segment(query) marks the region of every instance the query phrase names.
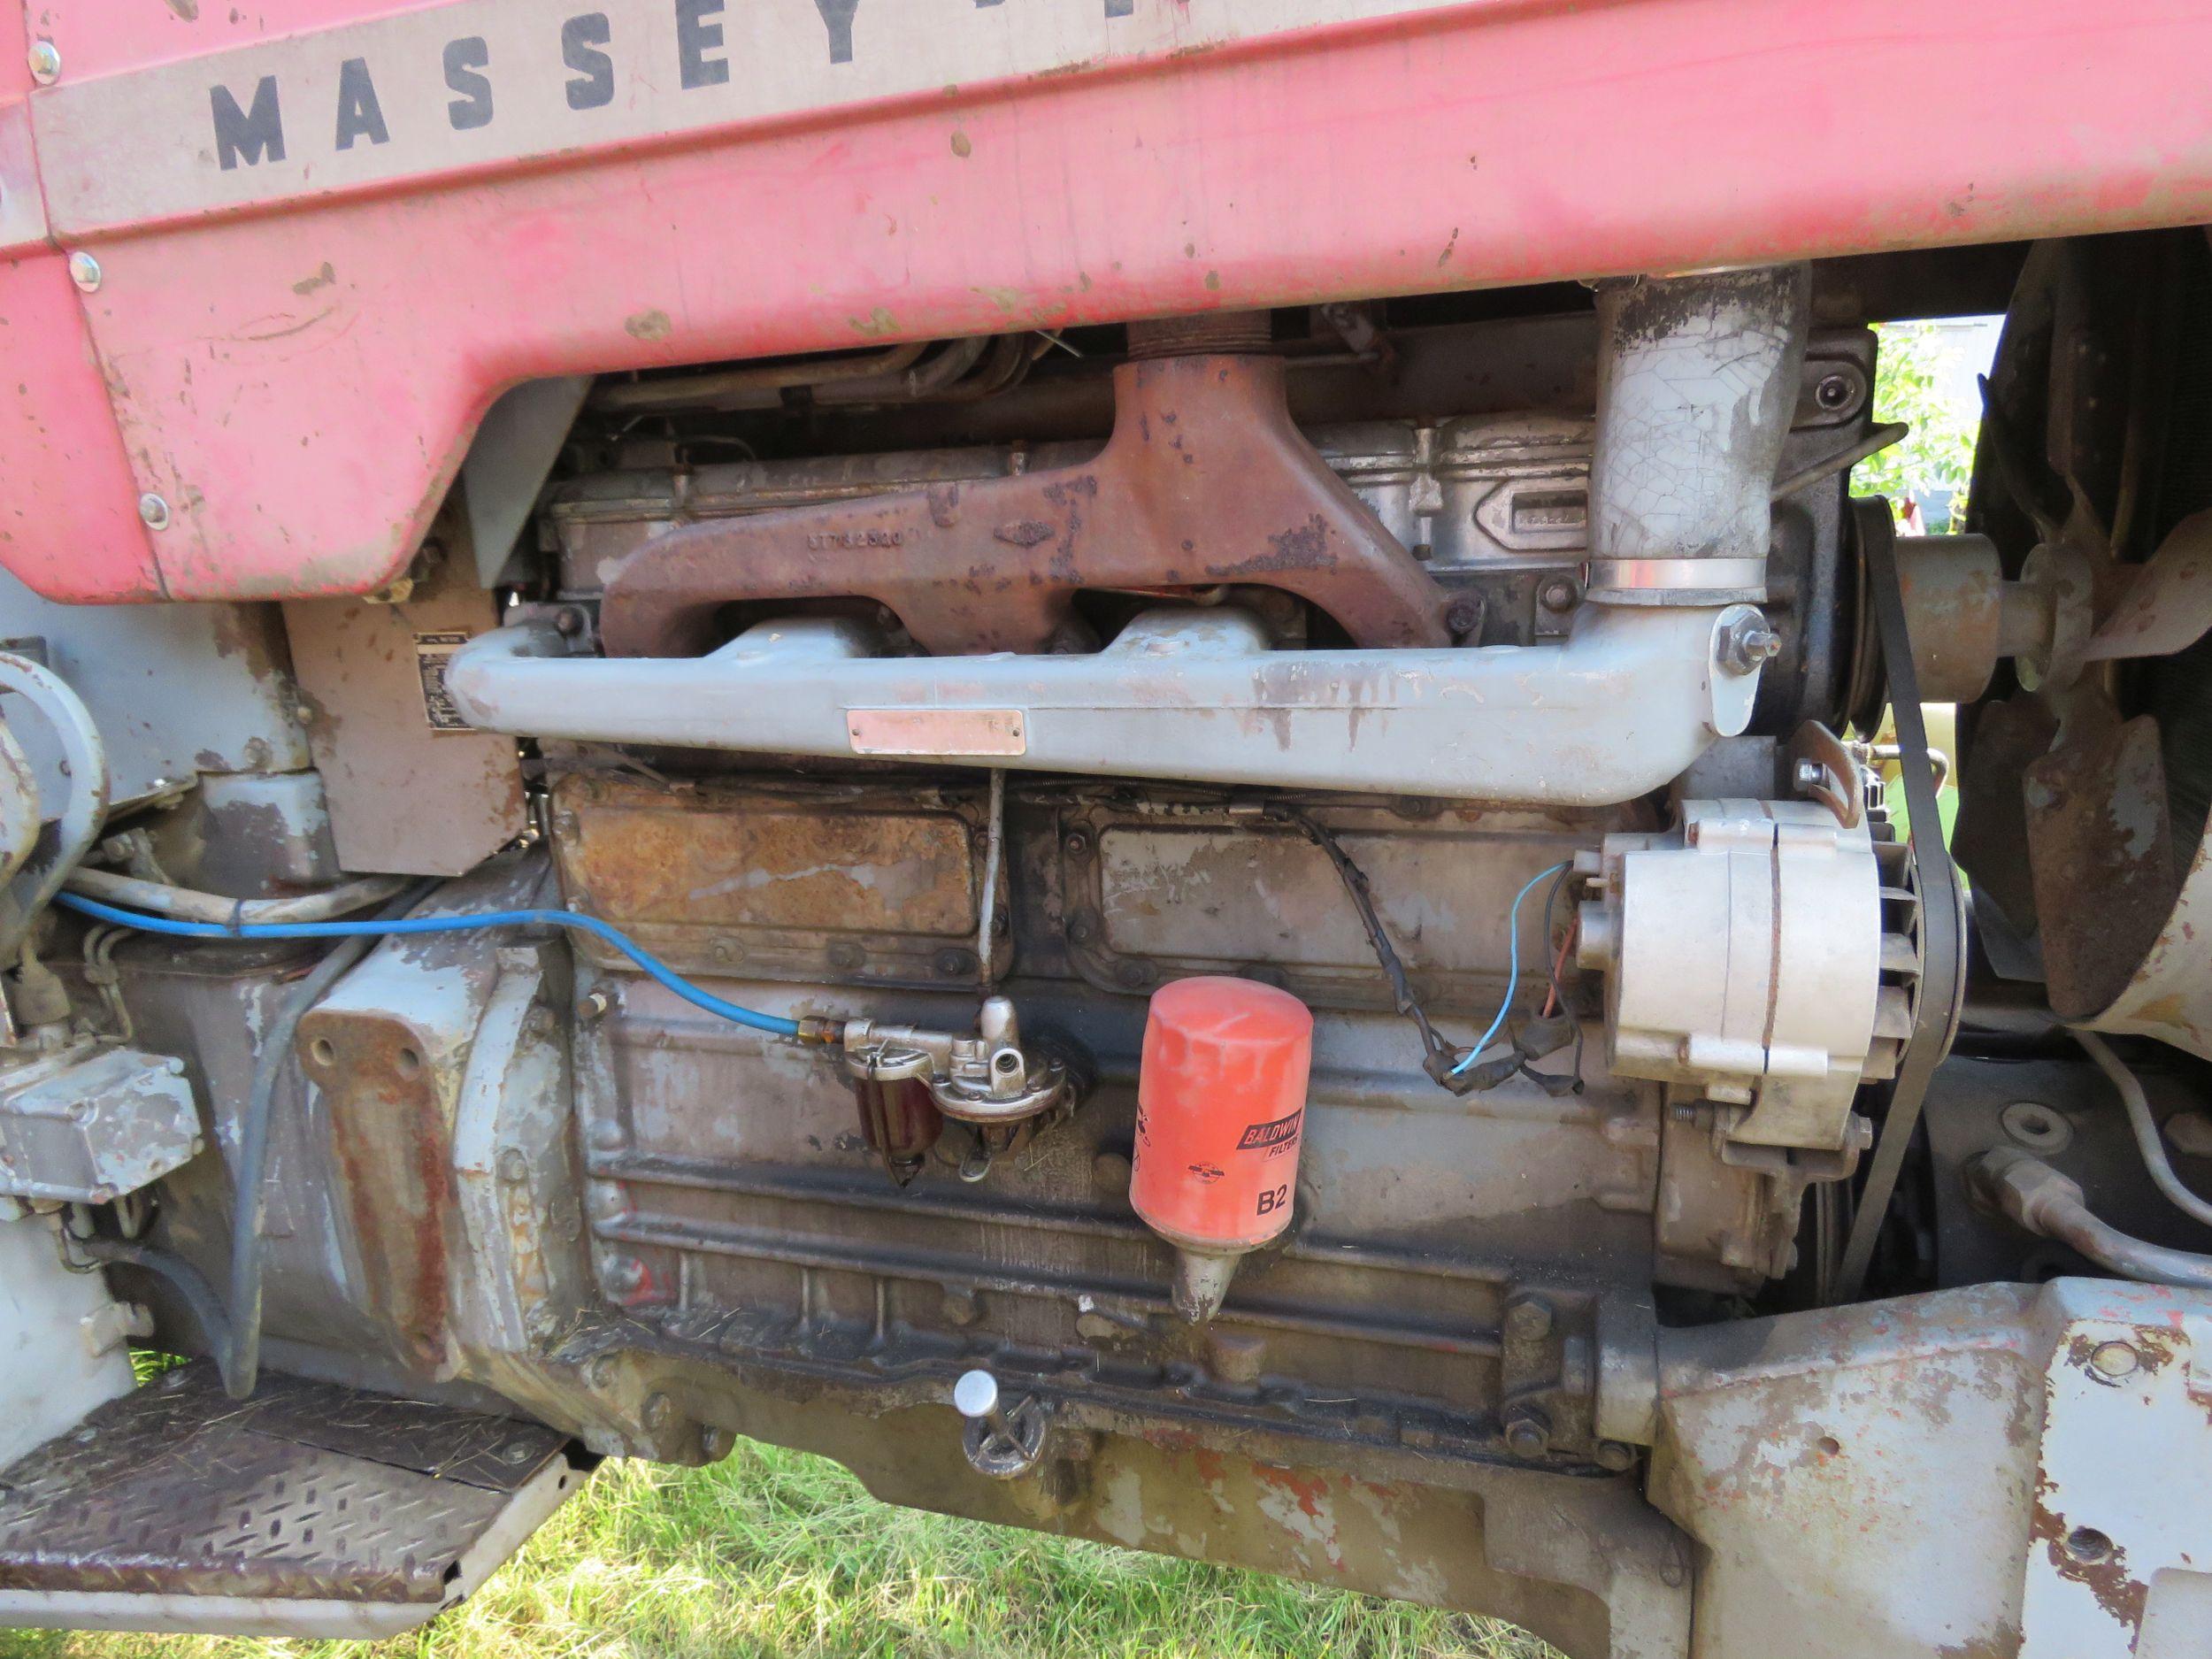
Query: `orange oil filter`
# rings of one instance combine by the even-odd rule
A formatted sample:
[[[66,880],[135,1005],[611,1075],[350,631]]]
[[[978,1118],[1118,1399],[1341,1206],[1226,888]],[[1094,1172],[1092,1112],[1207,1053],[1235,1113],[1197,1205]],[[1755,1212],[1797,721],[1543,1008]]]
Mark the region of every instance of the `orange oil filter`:
[[[1280,989],[1239,978],[1202,977],[1173,981],[1153,995],[1142,1048],[1131,1200],[1141,1218],[1179,1252],[1175,1304],[1185,1319],[1200,1323],[1217,1312],[1240,1256],[1280,1234],[1292,1217],[1310,1063],[1312,1014],[1302,1002]]]

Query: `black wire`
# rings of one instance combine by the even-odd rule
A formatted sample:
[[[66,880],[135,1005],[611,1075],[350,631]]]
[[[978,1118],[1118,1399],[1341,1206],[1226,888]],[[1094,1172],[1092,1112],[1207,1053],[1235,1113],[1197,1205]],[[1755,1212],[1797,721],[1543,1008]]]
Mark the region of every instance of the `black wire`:
[[[1367,877],[1333,834],[1304,810],[1285,806],[1273,809],[1272,815],[1294,824],[1330,858],[1349,894],[1373,949],[1390,984],[1397,1011],[1417,1024],[1427,1055],[1457,1063],[1463,1052],[1436,1032],[1412,988],[1409,976],[1379,917]]]
[[[1485,1082],[1458,1069],[1471,1052],[1438,1033],[1414,991],[1405,968],[1386,931],[1374,903],[1368,878],[1332,833],[1303,809],[1279,804],[1270,809],[1269,816],[1294,825],[1326,855],[1342,879],[1392,990],[1397,1011],[1416,1023],[1428,1058],[1426,1068],[1436,1081],[1455,1094],[1493,1086],[1518,1072],[1548,1089],[1555,1089],[1561,1078],[1534,1071],[1525,1060]],[[1551,939],[1558,897],[1573,874],[1571,863],[1554,878],[1544,904],[1547,977],[1554,1000],[1571,1022],[1574,1036],[1572,1093],[1583,1093],[1582,1067],[1586,1034],[1582,1020],[1568,1002],[1559,975],[1559,957]],[[1517,987],[1508,987],[1509,1001]]]

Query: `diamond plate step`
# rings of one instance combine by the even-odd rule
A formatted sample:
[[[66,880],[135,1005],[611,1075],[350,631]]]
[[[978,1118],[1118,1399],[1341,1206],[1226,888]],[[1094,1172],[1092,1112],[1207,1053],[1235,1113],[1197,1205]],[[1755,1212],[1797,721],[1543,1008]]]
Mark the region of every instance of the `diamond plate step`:
[[[228,1400],[210,1364],[182,1368],[93,1412],[79,1427],[0,1471],[0,1625],[375,1639],[415,1628],[467,1594],[516,1549],[587,1477],[560,1433],[536,1425],[414,1403],[294,1377],[268,1377],[250,1402]]]

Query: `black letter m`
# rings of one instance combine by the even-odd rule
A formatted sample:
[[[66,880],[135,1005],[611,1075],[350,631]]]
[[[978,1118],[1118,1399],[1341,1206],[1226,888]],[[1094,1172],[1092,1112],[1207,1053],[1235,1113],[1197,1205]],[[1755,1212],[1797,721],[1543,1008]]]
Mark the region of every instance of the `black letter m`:
[[[266,158],[280,162],[286,157],[276,78],[271,75],[261,77],[254,94],[250,111],[243,113],[227,87],[213,86],[210,94],[219,165],[222,171],[234,170],[242,158],[251,166]]]

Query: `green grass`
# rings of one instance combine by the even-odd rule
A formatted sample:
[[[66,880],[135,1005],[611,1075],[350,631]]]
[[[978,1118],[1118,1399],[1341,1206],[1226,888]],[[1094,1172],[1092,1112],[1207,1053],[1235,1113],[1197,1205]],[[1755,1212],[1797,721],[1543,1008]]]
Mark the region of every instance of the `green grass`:
[[[611,1464],[472,1600],[418,1634],[369,1648],[347,1644],[0,1632],[0,1659],[303,1659],[313,1655],[427,1659],[843,1659],[846,1655],[906,1659],[1257,1659],[1325,1655],[1339,1659],[1545,1659],[1535,1640],[1499,1624],[1248,1574],[890,1508],[872,1500],[841,1467],[805,1455],[743,1444],[726,1463],[703,1471]]]

